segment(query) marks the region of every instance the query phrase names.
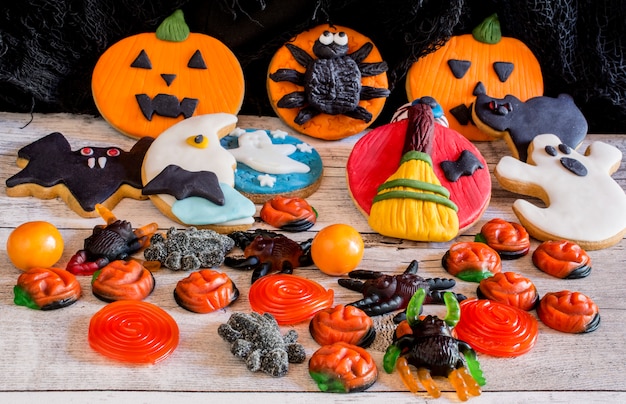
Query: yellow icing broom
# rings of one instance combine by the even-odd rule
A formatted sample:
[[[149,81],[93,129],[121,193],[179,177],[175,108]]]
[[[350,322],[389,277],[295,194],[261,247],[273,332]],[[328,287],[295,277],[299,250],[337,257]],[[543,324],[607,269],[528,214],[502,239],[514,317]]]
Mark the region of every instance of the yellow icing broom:
[[[408,109],[408,125],[400,167],[378,189],[372,205],[368,222],[371,228],[382,235],[417,241],[425,241],[442,242],[451,240],[458,234],[459,224],[457,213],[458,208],[449,198],[449,191],[443,186],[433,172],[431,154],[434,129],[434,119],[431,108],[425,104],[416,104]]]

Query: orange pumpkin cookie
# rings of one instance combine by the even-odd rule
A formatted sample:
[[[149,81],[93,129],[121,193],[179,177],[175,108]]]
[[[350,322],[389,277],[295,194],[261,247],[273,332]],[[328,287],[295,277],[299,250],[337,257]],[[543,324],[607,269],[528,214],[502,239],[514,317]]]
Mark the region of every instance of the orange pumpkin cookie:
[[[181,11],[177,10],[158,27],[155,33],[142,33],[125,38],[108,48],[99,59],[94,68],[92,79],[92,90],[95,103],[102,116],[115,128],[128,136],[140,138],[146,136],[156,137],[167,128],[183,119],[199,115],[221,112],[236,114],[241,107],[244,93],[244,79],[242,69],[235,55],[219,40],[204,34],[190,33]]]
[[[500,272],[502,267],[500,257],[498,253],[486,244],[477,242],[457,242],[452,245],[442,258],[442,265],[447,272],[465,281],[478,282]]]
[[[373,342],[376,335],[372,318],[359,308],[352,306],[337,305],[337,306],[320,311],[314,316],[309,325],[309,330],[312,336],[319,345],[329,345],[338,342],[344,342],[366,348]]]
[[[533,264],[542,271],[558,278],[575,279],[586,277],[592,272],[591,259],[587,253],[578,244],[565,240],[557,241],[546,241],[540,244],[533,253],[532,258]]]
[[[176,286],[174,292],[174,297],[177,303],[183,308],[192,312],[199,313],[209,313],[227,306],[236,300],[239,296],[239,292],[232,280],[225,274],[211,270],[207,269],[193,272],[187,277],[179,281]]]
[[[524,227],[517,223],[509,222],[499,218],[494,218],[482,226],[480,233],[476,235],[476,241],[484,242],[500,254],[502,259],[516,259],[528,254],[530,247],[530,236]]]
[[[376,382],[378,376],[378,372],[376,364],[369,353],[363,348],[343,342],[337,342],[333,344],[323,346],[312,355],[309,361],[309,373],[316,382],[321,391],[328,392],[345,393],[363,391],[367,389]]]
[[[270,62],[268,71],[267,88],[270,102],[276,113],[287,125],[300,132],[313,137],[329,140],[341,139],[360,132],[368,127],[380,113],[389,94],[386,72],[387,66],[376,48],[367,37],[349,28],[332,25],[320,25],[298,35],[278,50]]]
[[[531,280],[515,272],[500,272],[491,277],[481,280],[477,290],[477,296],[482,299],[487,299],[514,306],[523,310],[528,311],[534,308],[539,300],[539,296],[536,288]]]
[[[537,308],[537,313],[541,321],[549,327],[562,332],[571,333],[582,333],[591,332],[597,329],[600,323],[600,319],[599,308],[591,298],[579,292],[573,292],[566,290],[561,291],[546,293],[541,300]]]
[[[543,78],[538,60],[524,43],[514,38],[502,36],[497,15],[493,14],[470,34],[452,36],[443,46],[419,59],[412,65],[407,74],[406,89],[409,101],[424,96],[432,96],[440,103],[449,119],[450,127],[472,140],[492,140],[492,137],[482,132],[472,123],[471,108],[476,96],[476,90],[481,90],[496,98],[502,98],[510,93],[525,102],[529,98],[543,95]]]
[[[23,273],[18,278],[17,283],[14,287],[14,304],[21,306],[25,306],[33,309],[50,310],[62,308],[70,305],[76,302],[81,296],[81,287],[75,276],[71,273],[59,268],[44,268],[34,267]]]
[[[121,300],[142,300],[151,294],[155,286],[155,281],[152,273],[137,261],[133,260],[126,261],[122,260],[117,260],[108,264],[100,270],[95,272],[92,281],[92,291],[94,295],[105,302],[109,302]]]

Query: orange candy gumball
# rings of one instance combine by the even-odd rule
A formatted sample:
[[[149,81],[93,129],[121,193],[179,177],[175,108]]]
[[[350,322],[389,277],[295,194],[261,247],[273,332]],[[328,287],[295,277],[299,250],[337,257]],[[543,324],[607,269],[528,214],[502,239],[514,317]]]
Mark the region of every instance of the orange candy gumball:
[[[12,263],[20,270],[25,271],[31,268],[38,267],[46,268],[55,265],[62,256],[64,245],[63,239],[59,231],[55,226],[48,222],[42,221],[33,221],[24,223],[12,231],[7,240],[6,249],[8,255]]]
[[[324,228],[314,237],[311,247],[311,256],[314,263],[321,271],[328,275],[337,276],[343,275],[355,269],[361,261],[364,251],[364,242],[359,232],[351,226],[344,224],[334,224]]]

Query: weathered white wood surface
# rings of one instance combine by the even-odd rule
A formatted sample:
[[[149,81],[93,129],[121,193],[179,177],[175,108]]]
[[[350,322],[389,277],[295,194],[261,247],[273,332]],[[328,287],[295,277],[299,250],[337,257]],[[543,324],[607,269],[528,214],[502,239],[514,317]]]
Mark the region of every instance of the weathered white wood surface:
[[[410,394],[395,374],[389,375],[382,371],[382,352],[372,351],[380,369],[379,380],[367,392],[345,395],[321,393],[309,375],[307,364],[291,365],[287,377],[277,378],[250,372],[232,356],[215,330],[235,311],[250,312],[248,297],[250,273],[223,267],[242,292],[240,298],[227,309],[204,315],[190,313],[178,307],[172,296],[174,285],[187,274],[163,270],[155,273],[157,288],[146,300],[163,308],[174,317],[180,328],[180,344],[171,357],[155,366],[131,366],[114,362],[97,354],[88,346],[87,333],[90,317],[105,305],[91,294],[89,277],[80,277],[84,296],[75,304],[61,310],[41,312],[14,305],[12,289],[20,273],[9,261],[4,247],[11,230],[25,221],[46,220],[60,228],[67,246],[59,265],[64,266],[95,225],[103,223],[101,219],[84,219],[70,211],[62,201],[27,198],[9,198],[3,191],[0,195],[0,282],[0,401],[5,402],[29,402],[44,401],[48,403],[97,402],[163,402],[190,401],[217,402],[288,401],[302,403],[329,401],[370,403],[391,402],[434,402],[426,393]],[[624,269],[626,265],[624,240],[610,249],[589,252],[593,262],[592,275],[581,280],[557,280],[534,268],[529,255],[521,259],[503,262],[503,270],[519,272],[532,279],[541,293],[566,289],[579,291],[591,296],[600,308],[602,323],[597,331],[583,335],[563,334],[540,324],[538,343],[531,352],[516,358],[479,357],[487,382],[480,397],[469,399],[474,403],[529,402],[626,402],[625,376],[626,336],[623,325],[626,312]],[[418,259],[422,276],[447,276],[439,262],[450,243],[419,243],[385,239],[373,233],[351,200],[346,189],[345,164],[356,137],[334,142],[321,141],[305,137],[322,155],[325,168],[321,189],[307,199],[319,213],[319,221],[309,232],[289,235],[298,241],[306,240],[322,228],[333,223],[348,223],[363,233],[366,249],[360,268],[396,273],[403,271],[411,260]],[[51,132],[60,131],[67,137],[72,147],[117,145],[128,151],[135,140],[119,134],[99,118],[61,114],[24,114],[0,113],[0,178],[4,181],[19,170],[15,164],[17,149]],[[150,202],[126,199],[114,209],[115,216],[131,221],[135,227],[155,221],[162,230],[177,225],[164,217]],[[495,217],[516,221],[510,205],[520,196],[501,189],[494,178],[491,204],[481,220],[458,239],[470,240],[485,222]],[[360,296],[337,285],[337,280],[311,267],[296,269],[295,273],[308,277],[335,291],[335,304],[350,303]],[[499,158],[508,153],[505,142],[477,143],[492,171]],[[276,118],[240,117],[240,127],[285,128]],[[319,347],[308,333],[308,323],[294,325],[309,356]],[[603,140],[626,152],[626,136],[589,135],[586,141]],[[447,380],[437,379],[445,394],[437,402],[459,401]],[[476,284],[459,281],[455,291],[474,297]],[[613,176],[626,190],[626,164]],[[534,240],[531,251],[539,244]]]

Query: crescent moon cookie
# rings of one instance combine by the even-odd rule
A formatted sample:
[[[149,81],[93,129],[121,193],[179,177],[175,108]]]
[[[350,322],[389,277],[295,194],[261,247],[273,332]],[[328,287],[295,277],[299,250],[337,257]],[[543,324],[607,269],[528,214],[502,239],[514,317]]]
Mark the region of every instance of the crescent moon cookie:
[[[592,143],[582,155],[561,142],[557,136],[552,134],[542,134],[534,138],[528,151],[528,164],[509,156],[503,157],[495,168],[495,176],[502,187],[510,191],[539,198],[545,203],[546,207],[539,207],[526,200],[519,199],[514,202],[513,209],[519,220],[532,237],[542,241],[566,239],[575,243],[585,250],[595,250],[609,247],[620,241],[626,233],[626,195],[620,185],[610,177],[619,167],[622,157],[620,150],[606,143],[597,141]]]
[[[319,153],[309,144],[289,135],[285,131],[279,130],[243,129],[237,128],[227,136],[221,139],[221,144],[236,158],[237,166],[235,173],[235,189],[255,203],[263,203],[279,195],[287,197],[297,197],[304,198],[312,194],[318,189],[322,179],[323,165]]]
[[[454,130],[435,122],[431,155],[434,173],[443,187],[450,191],[450,199],[458,208],[459,234],[468,229],[479,220],[489,203],[491,195],[491,177],[486,161],[478,149],[462,135]],[[346,172],[348,185],[351,196],[357,206],[365,216],[369,216],[372,203],[378,188],[399,166],[408,123],[406,119],[377,127],[370,131],[356,143],[348,159]]]
[[[157,208],[169,218],[182,224],[199,228],[209,228],[220,233],[228,233],[249,228],[254,222],[255,204],[234,189],[236,160],[220,143],[220,139],[235,128],[237,117],[231,114],[219,113],[203,115],[186,119],[169,128],[156,138],[146,153],[142,166],[143,192],[148,195]]]
[[[382,110],[389,92],[386,72],[388,68],[377,49],[367,37],[346,27],[331,25],[320,25],[299,34],[278,50],[273,57],[268,68],[267,90],[270,102],[276,113],[287,125],[301,133],[314,137],[329,140],[341,139],[363,131],[375,120]]]

